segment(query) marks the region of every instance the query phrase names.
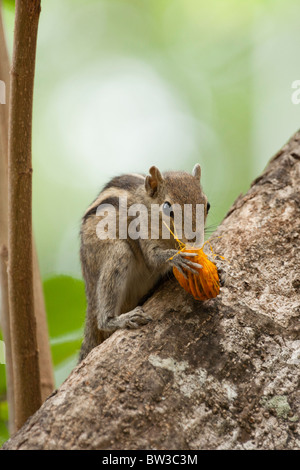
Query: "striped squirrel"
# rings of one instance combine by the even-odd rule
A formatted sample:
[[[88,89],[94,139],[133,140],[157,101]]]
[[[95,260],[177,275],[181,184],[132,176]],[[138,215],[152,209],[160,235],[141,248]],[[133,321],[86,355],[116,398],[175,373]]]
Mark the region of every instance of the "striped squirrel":
[[[191,174],[178,171],[161,173],[154,165],[149,171],[150,175],[130,174],[115,177],[105,186],[96,199],[88,208],[83,217],[80,234],[81,238],[80,257],[87,298],[87,308],[84,337],[80,353],[79,362],[95,347],[119,328],[137,328],[151,320],[143,311],[140,302],[174,266],[182,272],[182,268],[192,271],[195,265],[192,260],[195,253],[190,253],[191,260],[179,254],[173,235],[168,239],[163,239],[160,228],[159,238],[133,239],[129,237],[122,239],[118,236],[114,239],[100,239],[97,235],[97,226],[99,219],[96,208],[108,204],[115,209],[118,217],[120,208],[120,198],[127,198],[128,207],[132,204],[144,204],[149,214],[154,203],[160,206],[161,215],[166,213],[173,218],[172,205],[178,204],[182,207],[188,203],[193,209],[193,219],[195,218],[194,207],[200,203],[204,209],[204,223],[210,206],[200,184],[201,170],[200,165],[196,164]],[[126,227],[133,218],[127,215]],[[182,242],[191,241],[183,237]],[[204,237],[204,224],[202,228]]]

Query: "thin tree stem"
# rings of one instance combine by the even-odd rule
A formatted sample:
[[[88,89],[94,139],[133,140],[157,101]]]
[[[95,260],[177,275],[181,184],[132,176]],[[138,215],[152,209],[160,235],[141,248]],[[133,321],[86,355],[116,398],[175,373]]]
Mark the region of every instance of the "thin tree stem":
[[[6,354],[7,397],[9,409],[9,429],[11,434],[15,431],[14,426],[14,404],[13,381],[13,374],[10,331],[10,320],[8,298],[8,293],[7,264],[8,258],[7,254],[8,238],[8,125],[9,91],[10,86],[9,73],[9,59],[5,37],[5,33],[2,18],[1,0],[0,1],[0,79],[4,81],[6,86],[6,104],[0,106],[0,250],[1,254],[0,259],[1,264],[0,269],[0,287],[1,291],[0,322],[5,342]],[[42,402],[50,395],[54,388],[54,382],[53,371],[44,298],[36,248],[33,237],[33,274],[34,296],[34,307],[36,322],[39,357],[41,388]]]
[[[41,405],[40,375],[34,306],[32,239],[32,159],[31,155],[32,125],[32,113],[35,61],[38,25],[40,10],[40,0],[16,0],[14,41],[11,77],[9,124],[8,169],[8,206],[9,210],[8,225],[9,256],[8,263],[8,278],[12,352],[14,372],[15,416],[16,429],[19,429],[24,423]]]
[[[8,251],[8,162],[8,107],[9,85],[9,60],[5,38],[2,16],[2,6],[0,1],[0,79],[4,81],[6,94],[5,98],[6,104],[0,104],[0,285],[1,293],[0,316],[0,323],[5,343],[6,355],[6,374],[7,400],[9,408],[9,430],[11,434],[15,432],[14,423],[14,406],[13,373],[10,327],[9,302],[8,299],[8,277],[7,273]]]

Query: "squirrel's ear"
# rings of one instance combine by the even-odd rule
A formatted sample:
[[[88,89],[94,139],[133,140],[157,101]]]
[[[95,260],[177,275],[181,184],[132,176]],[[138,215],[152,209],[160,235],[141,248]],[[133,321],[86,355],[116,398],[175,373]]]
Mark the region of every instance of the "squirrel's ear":
[[[147,192],[150,196],[154,196],[157,191],[159,186],[163,183],[163,178],[158,168],[154,166],[152,166],[149,170],[150,175],[146,177],[145,182],[145,188]]]
[[[200,183],[201,173],[201,168],[199,164],[197,163],[194,167],[192,172],[192,176],[195,177]]]

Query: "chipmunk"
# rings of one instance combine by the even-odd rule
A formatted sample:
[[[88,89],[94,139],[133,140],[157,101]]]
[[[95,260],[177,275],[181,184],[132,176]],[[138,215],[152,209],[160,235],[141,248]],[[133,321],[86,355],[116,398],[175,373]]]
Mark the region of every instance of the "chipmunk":
[[[80,256],[87,298],[87,308],[84,338],[80,353],[79,362],[83,360],[89,352],[119,328],[138,328],[151,320],[139,305],[141,300],[174,266],[184,274],[183,268],[195,272],[195,267],[202,267],[192,261],[194,253],[186,254],[179,253],[174,235],[164,240],[161,235],[161,227],[157,239],[149,237],[133,239],[129,237],[124,239],[117,235],[114,239],[99,239],[97,232],[97,225],[101,219],[97,213],[97,207],[111,207],[115,209],[118,221],[120,213],[120,198],[126,198],[128,206],[132,204],[142,204],[150,214],[153,204],[159,205],[161,218],[165,213],[171,220],[174,216],[172,205],[176,204],[183,208],[185,203],[193,206],[193,218],[195,218],[194,207],[198,204],[204,205],[204,223],[210,206],[200,184],[201,170],[200,165],[196,164],[191,174],[179,171],[161,173],[155,166],[151,167],[148,176],[137,174],[122,175],[114,178],[106,185],[84,214],[82,221],[80,234],[81,238]],[[131,223],[132,217],[128,215],[126,221],[126,228]],[[183,242],[191,241],[183,238]]]

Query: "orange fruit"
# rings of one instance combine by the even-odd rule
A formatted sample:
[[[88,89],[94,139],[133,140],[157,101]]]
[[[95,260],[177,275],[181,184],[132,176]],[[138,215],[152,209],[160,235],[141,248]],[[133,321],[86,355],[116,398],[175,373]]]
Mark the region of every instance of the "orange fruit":
[[[182,268],[186,275],[187,279],[179,272],[177,268],[173,267],[173,272],[175,277],[181,286],[189,293],[193,295],[196,300],[205,300],[216,297],[219,293],[220,289],[220,285],[218,273],[216,265],[208,259],[207,255],[203,252],[203,247],[198,249],[185,247],[180,251],[183,253],[192,253],[196,252],[198,256],[186,258],[190,260],[203,266],[204,267],[198,269],[194,267],[192,268],[199,272],[195,274],[183,268]]]

